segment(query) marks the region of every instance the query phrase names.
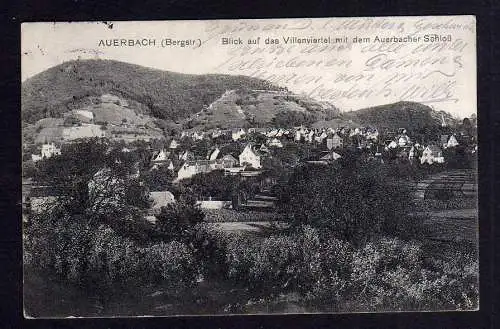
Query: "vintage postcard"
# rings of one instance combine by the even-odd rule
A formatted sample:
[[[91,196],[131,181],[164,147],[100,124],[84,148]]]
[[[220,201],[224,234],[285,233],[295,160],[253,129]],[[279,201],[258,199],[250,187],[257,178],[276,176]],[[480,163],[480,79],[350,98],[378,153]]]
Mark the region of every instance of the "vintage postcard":
[[[22,23],[22,116],[24,316],[30,318],[105,317],[309,313],[464,311],[479,310],[477,147],[476,25],[475,16],[433,16],[425,17],[379,17],[172,21],[68,22]]]

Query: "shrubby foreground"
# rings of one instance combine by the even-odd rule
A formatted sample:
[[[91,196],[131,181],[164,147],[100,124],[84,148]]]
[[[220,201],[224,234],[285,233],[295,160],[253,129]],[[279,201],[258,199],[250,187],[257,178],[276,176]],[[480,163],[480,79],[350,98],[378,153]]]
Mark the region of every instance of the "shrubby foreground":
[[[197,184],[181,186],[176,203],[163,207],[154,224],[144,220],[141,215],[148,206],[147,187],[136,178],[129,178],[133,169],[121,152],[106,152],[104,145],[89,143],[76,146],[63,157],[51,159],[38,169],[38,179],[47,181],[64,192],[52,205],[39,213],[30,215],[25,223],[24,242],[25,274],[42,273],[55,276],[85,291],[92,291],[106,300],[121,290],[150,286],[168,290],[168,296],[195,296],[206,282],[223,282],[227,286],[245,290],[246,294],[240,300],[223,303],[214,313],[252,313],[258,310],[273,310],[273,305],[283,302],[300,305],[302,310],[317,312],[474,310],[478,307],[478,263],[476,245],[461,242],[440,246],[426,239],[420,218],[408,216],[414,210],[408,190],[394,177],[392,169],[382,164],[364,164],[347,157],[327,168],[300,167],[279,180],[287,183],[275,189],[279,198],[277,218],[288,223],[287,228],[276,228],[266,236],[223,233],[206,221],[205,214],[195,206],[191,195]],[[212,302],[210,295],[193,300],[192,314],[199,312]],[[123,189],[123,194],[112,193],[112,201],[98,189],[109,192]],[[97,180],[95,173],[101,165],[109,168]],[[83,155],[93,161],[83,166],[76,160]],[[28,309],[35,316],[52,316]],[[178,310],[165,310],[163,314],[179,314]],[[87,193],[90,181],[94,194]],[[211,179],[224,179],[213,174]],[[97,314],[74,314],[92,316]]]

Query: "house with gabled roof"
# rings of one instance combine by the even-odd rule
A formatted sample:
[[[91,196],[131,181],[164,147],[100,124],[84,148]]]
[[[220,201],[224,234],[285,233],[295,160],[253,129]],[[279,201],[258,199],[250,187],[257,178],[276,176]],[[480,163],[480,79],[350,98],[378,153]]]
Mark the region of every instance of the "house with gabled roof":
[[[160,167],[160,166],[167,165],[170,170],[174,169],[172,161],[169,159],[170,153],[171,152],[166,151],[162,148],[158,153],[153,156],[152,163],[153,164],[152,169],[156,169]]]
[[[283,146],[282,142],[277,138],[272,138],[267,141],[268,146],[273,147],[282,148]]]
[[[232,155],[228,154],[223,157],[219,159],[209,160],[196,160],[186,161],[181,167],[178,172],[176,181],[183,179],[190,178],[195,175],[202,173],[207,173],[216,170],[223,170],[227,168],[232,168],[236,166],[238,162]]]
[[[256,169],[260,169],[262,166],[261,161],[264,154],[259,150],[254,147],[251,143],[248,143],[239,156],[239,162],[241,166],[248,165]]]
[[[420,157],[421,164],[428,163],[428,164],[439,163],[443,163],[445,162],[442,150],[439,146],[431,144],[424,148],[421,158]]]
[[[331,163],[343,157],[339,154],[333,151],[325,151],[320,153],[316,156],[310,158],[305,162],[312,164],[317,164],[326,165]]]
[[[446,144],[446,148],[451,148],[455,147],[459,145],[459,143],[456,138],[455,135],[451,135],[448,140]]]
[[[264,144],[262,144],[259,149],[261,152],[265,153],[269,153],[270,151],[268,147]]]
[[[169,147],[171,149],[176,149],[180,146],[179,142],[178,142],[174,139],[170,142]]]
[[[343,139],[336,133],[334,133],[333,136],[327,138],[327,147],[329,150],[337,148],[342,148],[343,144]]]
[[[236,141],[243,137],[246,133],[244,129],[242,128],[234,130],[233,130],[231,135],[233,140]]]

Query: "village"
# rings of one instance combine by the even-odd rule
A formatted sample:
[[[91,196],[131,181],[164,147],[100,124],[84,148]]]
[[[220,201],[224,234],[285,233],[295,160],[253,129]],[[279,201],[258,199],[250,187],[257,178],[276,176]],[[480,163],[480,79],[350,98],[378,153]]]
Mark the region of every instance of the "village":
[[[291,128],[241,128],[228,130],[216,129],[209,131],[185,130],[176,135],[157,139],[142,139],[140,134],[133,140],[110,138],[99,130],[85,130],[84,138],[67,138],[63,141],[37,144],[38,153],[32,153],[23,173],[23,223],[29,227],[35,218],[50,216],[57,207],[67,207],[74,216],[90,216],[91,220],[108,221],[115,231],[147,244],[181,237],[187,234],[186,241],[222,241],[231,236],[243,245],[215,247],[210,244],[198,253],[211,255],[198,271],[186,270],[182,275],[197,273],[195,291],[205,286],[224,296],[220,302],[213,305],[213,312],[231,312],[234,303],[235,310],[255,310],[252,298],[245,307],[230,301],[245,298],[247,277],[243,281],[230,270],[220,270],[219,266],[239,267],[238,259],[226,258],[221,265],[212,264],[212,250],[229,254],[244,246],[254,248],[247,251],[260,265],[259,254],[267,252],[265,241],[274,241],[274,236],[291,234],[297,225],[289,216],[301,213],[302,205],[308,210],[302,220],[309,222],[310,211],[317,212],[316,199],[328,203],[321,216],[362,217],[360,224],[366,237],[371,236],[368,229],[373,212],[364,210],[360,215],[354,204],[360,192],[366,200],[385,203],[378,211],[391,220],[409,220],[402,232],[411,232],[414,225],[432,228],[416,236],[432,246],[435,239],[451,245],[473,243],[476,230],[474,208],[478,190],[474,170],[477,159],[477,141],[467,124],[451,127],[443,119],[432,137],[401,128],[394,130],[365,127],[312,128],[304,125]],[[353,168],[360,175],[377,175],[380,166],[389,172],[376,179],[381,187],[374,195],[364,193],[361,181],[350,173]],[[336,197],[329,197],[329,193],[303,181],[311,180],[321,186],[341,184]],[[400,201],[393,184],[408,188],[412,195],[408,201]],[[145,306],[162,304],[165,297],[151,293]],[[238,293],[233,296],[228,289],[218,290],[221,282],[236,287]],[[352,205],[338,214],[333,206],[338,201]],[[271,252],[286,253],[289,247],[278,244]],[[319,231],[330,232],[331,228],[313,224]],[[161,257],[174,258],[176,254],[165,250]],[[154,259],[144,258],[148,267],[156,263]],[[274,265],[264,271],[275,273]],[[137,230],[145,232],[138,237],[133,233]],[[96,146],[102,153],[90,153]],[[167,288],[153,286],[161,291],[171,291]],[[205,234],[217,234],[211,238],[203,238]],[[65,177],[65,171],[78,176]],[[219,270],[226,274],[208,274]],[[200,221],[208,226],[194,225]],[[103,161],[109,155],[112,162]],[[290,196],[294,201],[289,209]],[[87,208],[80,214],[81,205]],[[127,224],[128,218],[135,224]],[[152,278],[142,275],[146,281]],[[274,263],[280,259],[270,258]],[[163,314],[161,309],[154,314]],[[131,233],[129,226],[135,227]]]
[[[282,172],[306,164],[313,164],[326,167],[347,155],[355,156],[366,162],[375,161],[383,163],[401,163],[432,172],[434,167],[444,168],[451,161],[473,163],[478,148],[475,139],[466,129],[451,129],[443,117],[439,128],[442,133],[433,140],[426,136],[417,135],[405,128],[400,128],[394,131],[387,129],[380,131],[375,127],[364,127],[312,128],[304,126],[289,128],[270,127],[266,128],[213,129],[208,131],[184,130],[175,136],[153,139],[148,135],[136,135],[131,140],[129,135],[110,136],[96,123],[92,112],[80,110],[72,113],[72,125],[64,129],[61,140],[42,143],[38,143],[39,154],[32,154],[31,159],[33,164],[60,154],[62,145],[78,142],[83,139],[94,138],[109,140],[113,143],[123,143],[122,153],[136,150],[138,144],[148,149],[150,157],[148,165],[144,169],[154,172],[169,172],[173,184],[215,171],[220,171],[227,175],[237,176],[243,179],[247,177],[258,177],[276,167]],[[218,200],[216,195],[198,195],[200,207],[209,209],[218,208],[237,207],[229,200]],[[153,188],[150,195],[157,207],[165,205],[167,201],[172,202],[175,198],[170,191],[157,191]],[[266,186],[265,190],[269,190],[269,185],[275,184],[278,177],[264,174],[266,183],[261,180],[261,186]],[[463,163],[457,166],[468,166]],[[137,168],[136,177],[140,174]],[[122,126],[128,125],[123,121]]]

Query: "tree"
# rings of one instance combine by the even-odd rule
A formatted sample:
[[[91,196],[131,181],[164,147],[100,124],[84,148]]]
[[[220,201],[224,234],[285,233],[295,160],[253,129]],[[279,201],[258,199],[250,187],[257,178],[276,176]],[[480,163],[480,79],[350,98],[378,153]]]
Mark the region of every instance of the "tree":
[[[371,163],[356,166],[348,165],[332,167],[313,166],[303,166],[297,169],[291,176],[287,185],[279,192],[279,209],[288,216],[291,226],[298,227],[305,224],[327,230],[337,237],[355,243],[364,242],[372,236],[384,232],[395,232],[398,228],[398,221],[405,216],[410,195],[408,191],[389,178],[390,174],[383,165]]]
[[[181,183],[184,187],[189,189],[189,191],[199,198],[211,197],[217,200],[230,200],[232,195],[238,186],[238,178],[234,176],[226,176],[222,170],[217,170],[209,172],[197,174],[189,179],[184,179]]]
[[[203,221],[204,217],[204,214],[198,207],[180,202],[176,202],[161,208],[161,213],[157,216],[157,228],[161,238],[168,241],[173,240],[188,242],[190,241],[194,233],[195,226]]]
[[[172,185],[172,182],[174,178],[174,174],[172,170],[168,169],[168,165],[162,165],[157,168],[148,171],[144,171],[141,175],[141,178],[149,188],[152,191],[162,191],[171,189]]]
[[[132,154],[122,151],[121,147],[110,147],[106,140],[94,138],[96,139],[88,139],[75,143],[64,145],[59,155],[40,161],[34,179],[38,184],[50,186],[58,197],[54,205],[61,208],[69,215],[79,214],[98,222],[106,222],[121,221],[134,216],[142,209],[147,207],[147,188],[138,180],[133,178],[137,170],[137,160]]]

